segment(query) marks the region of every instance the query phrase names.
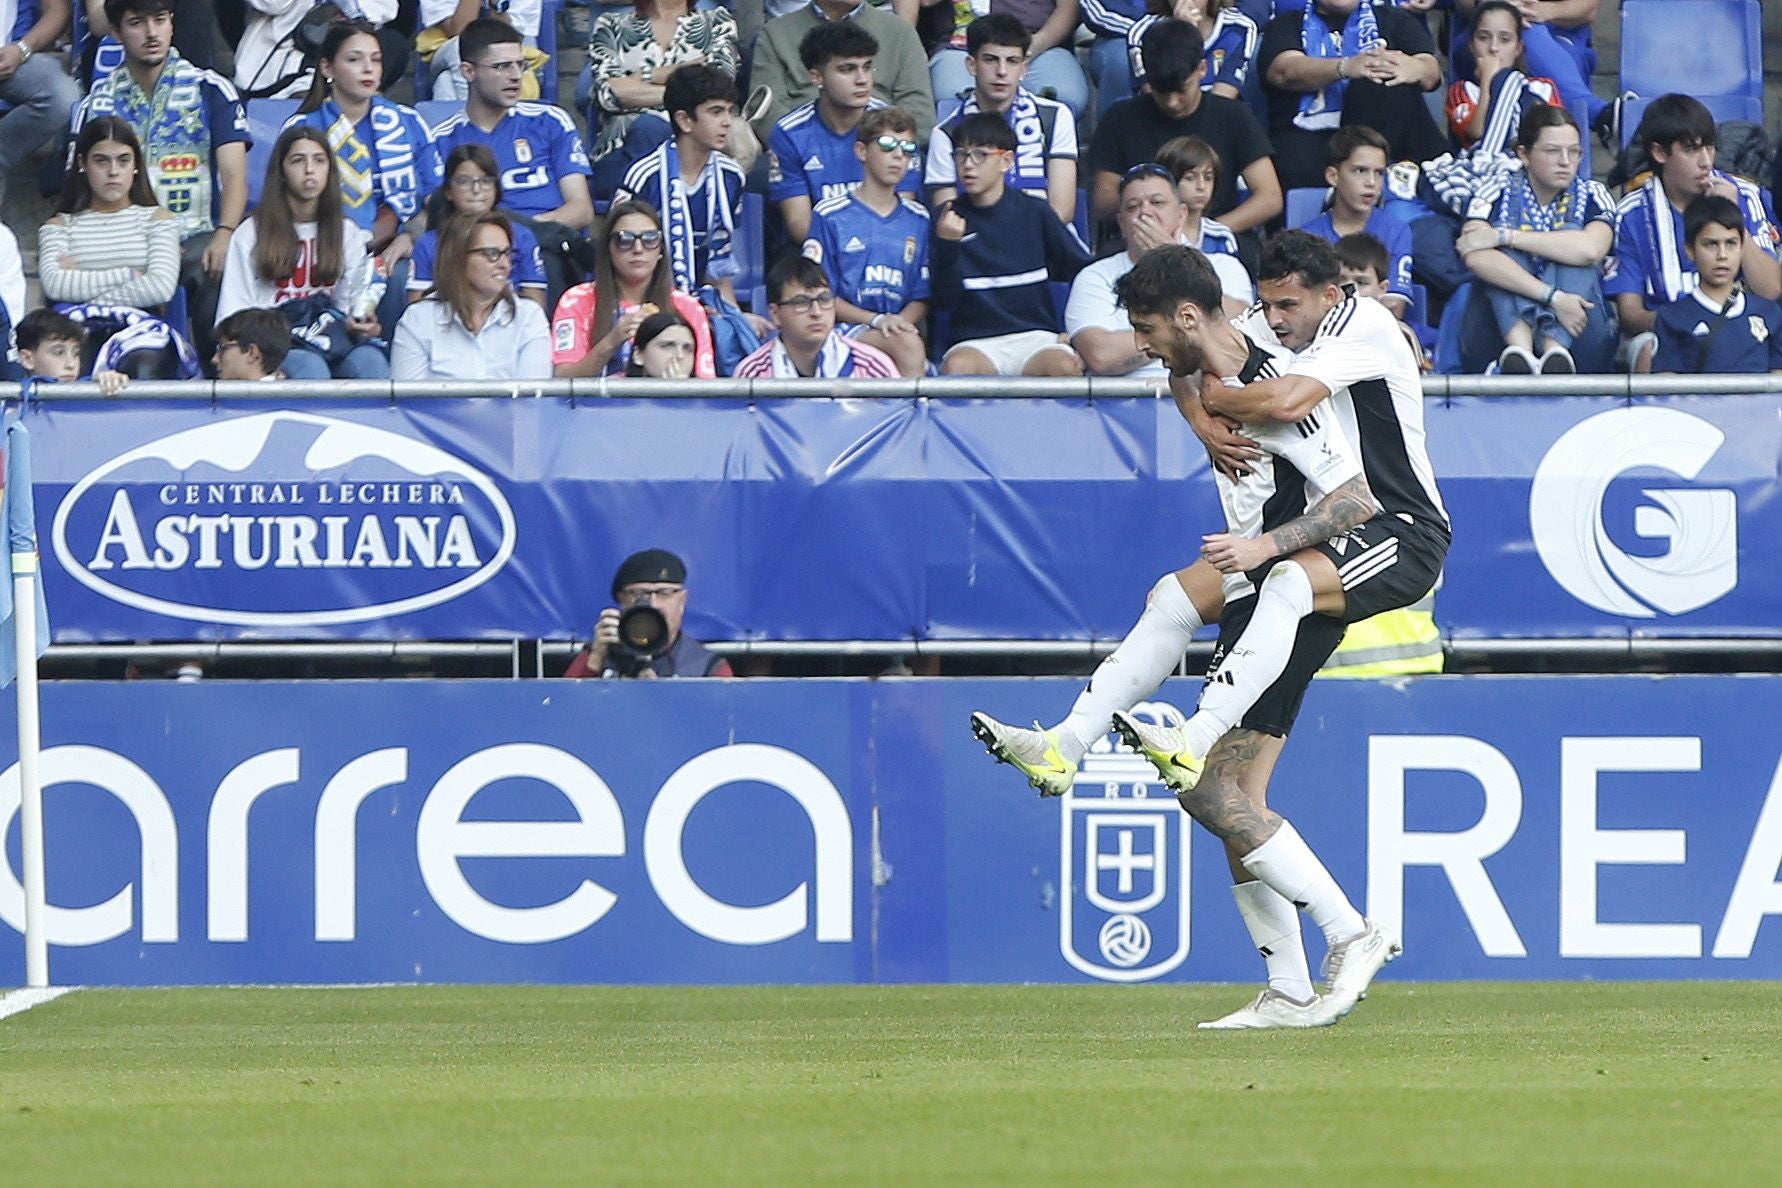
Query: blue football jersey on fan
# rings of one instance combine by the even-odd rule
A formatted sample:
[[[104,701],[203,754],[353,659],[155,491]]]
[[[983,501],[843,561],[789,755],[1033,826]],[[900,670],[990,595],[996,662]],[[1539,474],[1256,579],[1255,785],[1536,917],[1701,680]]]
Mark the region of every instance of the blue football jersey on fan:
[[[874,313],[897,313],[912,301],[927,301],[931,295],[928,256],[931,217],[922,205],[905,197],[889,215],[880,215],[850,193],[821,202],[814,208],[810,232],[803,253],[823,265],[838,297]]]
[[[591,167],[583,143],[569,115],[557,106],[523,100],[510,110],[491,133],[484,132],[461,112],[449,118],[435,130],[435,141],[442,161],[460,144],[468,143],[484,144],[493,152],[501,172],[504,208],[534,218],[562,206],[564,198],[557,179],[575,174],[591,176]]]
[[[815,100],[791,111],[774,125],[770,137],[770,200],[777,202],[807,194],[814,203],[845,194],[864,177],[864,165],[855,152],[856,132],[852,129],[839,134],[830,129],[819,114]],[[921,185],[920,170],[913,165],[897,189],[919,194]],[[869,102],[869,110],[888,106],[876,97]]]

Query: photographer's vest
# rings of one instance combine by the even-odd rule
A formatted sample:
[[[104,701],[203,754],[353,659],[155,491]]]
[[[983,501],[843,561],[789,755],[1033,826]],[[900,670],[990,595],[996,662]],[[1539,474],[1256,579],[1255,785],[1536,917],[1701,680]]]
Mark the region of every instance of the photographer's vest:
[[[701,677],[708,676],[721,659],[700,642],[683,631],[669,651],[650,662],[647,667],[663,678],[680,676]]]

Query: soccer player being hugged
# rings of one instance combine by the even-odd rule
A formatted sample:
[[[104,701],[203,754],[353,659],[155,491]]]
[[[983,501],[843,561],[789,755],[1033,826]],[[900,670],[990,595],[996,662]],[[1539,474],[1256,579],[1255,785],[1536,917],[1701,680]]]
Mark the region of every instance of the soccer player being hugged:
[[[1071,281],[1090,261],[1090,254],[1072,229],[1064,226],[1050,206],[1011,189],[1005,182],[1016,150],[1016,134],[1000,116],[980,112],[961,122],[954,136],[954,158],[962,196],[939,210],[932,247],[935,298],[951,311],[947,351],[940,367],[945,374],[986,375],[1081,376],[1082,363],[1060,331],[1060,320],[1050,283]]]
[[[927,350],[920,327],[926,315],[930,293],[929,257],[930,215],[919,203],[897,192],[912,174],[917,148],[914,119],[901,109],[886,107],[868,112],[858,127],[854,151],[864,166],[865,177],[853,190],[817,203],[802,252],[825,267],[834,284],[837,320],[844,333],[889,354],[905,378],[926,374]]]
[[[858,128],[870,110],[887,106],[873,95],[873,62],[879,46],[873,35],[853,21],[834,21],[816,26],[801,39],[800,56],[817,91],[817,98],[788,113],[775,124],[769,140],[770,168],[770,199],[776,203],[792,243],[800,243],[809,235],[813,206],[846,193],[863,177],[863,162],[856,149]],[[896,188],[918,194],[921,178],[908,170]]]

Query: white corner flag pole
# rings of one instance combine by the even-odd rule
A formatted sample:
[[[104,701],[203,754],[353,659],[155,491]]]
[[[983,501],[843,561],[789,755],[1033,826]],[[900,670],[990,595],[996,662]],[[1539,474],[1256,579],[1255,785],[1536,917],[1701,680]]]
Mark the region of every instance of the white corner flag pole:
[[[38,686],[36,604],[37,556],[35,552],[13,552],[11,557],[15,626],[15,653],[17,657],[17,723],[21,802],[20,813],[25,915],[26,987],[39,988],[49,986],[48,949],[45,931],[46,897],[42,795],[39,768],[41,742]]]

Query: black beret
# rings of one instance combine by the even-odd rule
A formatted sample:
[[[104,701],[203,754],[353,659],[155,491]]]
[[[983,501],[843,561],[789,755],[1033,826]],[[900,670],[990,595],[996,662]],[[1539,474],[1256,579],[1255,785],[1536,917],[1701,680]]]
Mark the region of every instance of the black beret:
[[[611,592],[616,599],[620,590],[629,585],[647,583],[685,584],[687,573],[685,565],[677,555],[663,549],[647,549],[633,554],[624,560],[613,577]]]

